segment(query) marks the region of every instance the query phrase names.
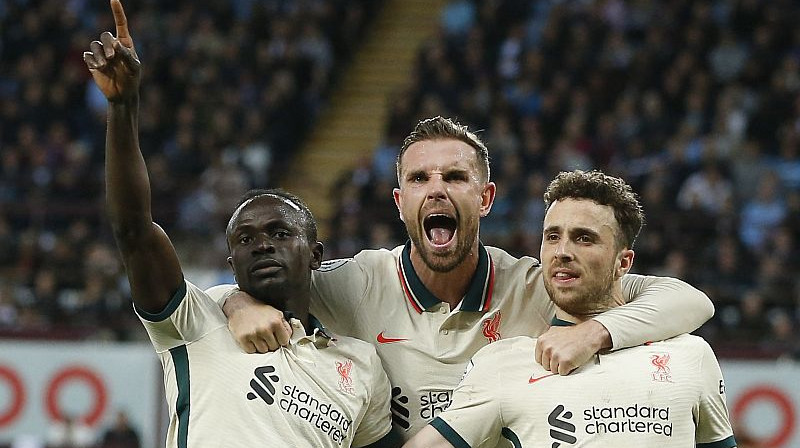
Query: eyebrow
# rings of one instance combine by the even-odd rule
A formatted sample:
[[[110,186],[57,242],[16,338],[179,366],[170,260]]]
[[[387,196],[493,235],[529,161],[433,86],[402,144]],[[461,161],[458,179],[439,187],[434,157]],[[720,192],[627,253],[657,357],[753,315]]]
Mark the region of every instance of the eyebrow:
[[[568,233],[571,236],[578,234],[586,234],[590,235],[594,237],[598,237],[601,235],[597,232],[587,227],[576,227],[570,229]],[[549,226],[543,229],[543,234],[554,232],[560,232],[563,227],[555,225],[556,226]]]

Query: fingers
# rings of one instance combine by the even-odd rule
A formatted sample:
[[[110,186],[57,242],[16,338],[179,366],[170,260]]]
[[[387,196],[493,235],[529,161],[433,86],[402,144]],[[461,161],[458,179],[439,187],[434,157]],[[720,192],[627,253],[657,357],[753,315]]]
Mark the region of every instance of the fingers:
[[[278,331],[276,334],[277,342],[282,346],[288,346],[292,332],[291,325],[287,321],[283,320],[282,323],[282,331]]]
[[[111,33],[106,31],[100,34],[100,41],[102,44],[102,48],[104,55],[106,59],[112,59],[115,55],[115,38],[111,34]],[[96,49],[92,48],[93,52]]]
[[[535,347],[535,362],[541,365],[545,365],[543,362],[543,353],[542,344],[538,343],[537,343]]]
[[[90,69],[103,70],[107,64],[107,59],[103,48],[103,44],[99,41],[92,41],[90,44],[90,52],[83,52],[84,60]]]
[[[268,340],[264,338],[256,338],[251,341],[255,348],[255,353],[267,353],[273,351],[277,349],[276,345],[274,341],[270,344]]]
[[[95,59],[92,52],[84,52],[83,55],[84,62],[86,63],[87,67],[91,70],[97,70],[99,67],[99,65]]]
[[[540,359],[537,359],[540,363],[545,369],[549,371],[554,372],[552,368],[551,364],[553,360],[551,357],[551,350],[542,350],[541,353]],[[538,352],[538,347],[537,350]]]
[[[110,0],[110,4],[114,18],[116,29],[116,34],[118,39],[123,40],[126,47],[131,48],[132,46],[132,40],[128,29],[127,20],[122,3],[118,0]]]
[[[253,354],[257,352],[257,350],[256,346],[252,343],[248,341],[239,340],[239,344],[245,352],[249,354]]]

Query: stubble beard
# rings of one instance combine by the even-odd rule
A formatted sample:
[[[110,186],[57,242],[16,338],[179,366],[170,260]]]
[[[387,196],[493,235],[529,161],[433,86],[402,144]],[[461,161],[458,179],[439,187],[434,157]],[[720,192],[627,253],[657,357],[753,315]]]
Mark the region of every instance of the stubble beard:
[[[578,290],[563,291],[551,285],[550,280],[545,280],[544,285],[547,292],[552,301],[562,310],[570,315],[578,317],[589,317],[597,315],[609,309],[612,301],[613,277],[613,273],[609,272],[607,274],[588,285],[584,285]]]
[[[426,243],[428,243],[426,236],[421,233],[425,231],[420,226],[421,232],[408,232],[413,244],[424,263],[431,270],[438,273],[445,273],[450,272],[464,262],[471,250],[471,245],[469,240],[465,239],[458,239],[453,250],[441,256],[430,251]],[[460,238],[460,232],[457,231],[455,238]]]

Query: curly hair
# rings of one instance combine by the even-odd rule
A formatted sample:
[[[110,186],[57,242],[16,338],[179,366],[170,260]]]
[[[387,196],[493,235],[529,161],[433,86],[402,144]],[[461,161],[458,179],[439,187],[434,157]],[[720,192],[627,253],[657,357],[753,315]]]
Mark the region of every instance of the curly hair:
[[[615,218],[621,230],[621,235],[617,235],[618,244],[622,247],[632,248],[639,233],[644,223],[644,214],[637,195],[633,191],[630,185],[620,178],[610,176],[596,170],[588,171],[577,170],[568,172],[560,172],[548,186],[544,194],[545,210],[546,212],[555,201],[567,198],[578,199],[588,199],[598,204],[613,207]]]

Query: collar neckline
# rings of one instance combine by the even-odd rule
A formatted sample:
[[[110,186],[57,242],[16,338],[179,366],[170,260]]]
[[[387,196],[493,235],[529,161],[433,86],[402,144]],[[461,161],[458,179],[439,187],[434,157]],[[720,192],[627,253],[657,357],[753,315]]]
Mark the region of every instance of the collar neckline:
[[[553,317],[551,321],[551,326],[559,326],[563,327],[568,326],[573,326],[576,324],[575,323],[560,319],[556,317]]]
[[[494,264],[488,252],[481,242],[479,244],[478,252],[479,256],[478,264],[467,291],[458,308],[462,311],[475,311],[486,312],[490,309],[494,283]],[[414,269],[411,260],[411,242],[407,241],[398,260],[398,274],[405,294],[414,309],[420,313],[443,302],[427,289]]]

